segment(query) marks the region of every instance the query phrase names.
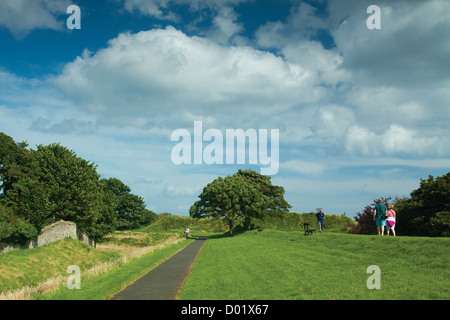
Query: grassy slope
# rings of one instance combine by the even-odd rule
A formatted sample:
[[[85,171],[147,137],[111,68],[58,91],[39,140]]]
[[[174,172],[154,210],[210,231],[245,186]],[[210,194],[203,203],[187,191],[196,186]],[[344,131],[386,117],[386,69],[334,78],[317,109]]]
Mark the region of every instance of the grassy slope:
[[[153,266],[168,258],[188,242],[170,246],[147,254],[144,259],[123,265],[121,257],[131,252],[134,248],[138,249],[158,244],[175,235],[182,235],[185,228],[190,227],[194,236],[198,233],[210,233],[216,231],[220,232],[226,230],[220,221],[207,219],[194,219],[187,217],[171,215],[163,217],[152,225],[133,230],[118,231],[99,242],[99,246],[117,245],[124,246],[122,252],[114,252],[95,249],[73,239],[67,239],[34,249],[18,250],[6,253],[0,253],[0,293],[7,293],[21,289],[25,287],[33,288],[50,279],[63,278],[68,278],[67,267],[74,264],[81,268],[82,284],[85,290],[51,294],[40,297],[34,294],[37,298],[45,298],[64,299],[72,297],[74,299],[104,299],[112,291],[125,285],[126,281],[130,282]],[[97,278],[105,283],[93,282],[87,286],[86,269],[117,259],[116,268]],[[18,296],[20,300],[23,296]],[[89,292],[89,290],[98,292]]]
[[[112,260],[118,257],[118,254],[110,252],[101,252],[77,240],[71,239],[66,239],[41,247],[32,249],[18,250],[0,254],[0,292],[5,292],[19,289],[25,286],[33,287],[51,278],[62,276],[68,277],[67,268],[71,265],[77,265],[82,269],[88,269],[98,264]]]
[[[227,226],[221,220],[204,218],[200,219],[195,219],[191,217],[185,216],[171,215],[167,215],[162,217],[155,222],[145,227],[140,228],[140,229],[136,231],[147,232],[174,232],[183,234],[183,233],[186,228],[190,228],[191,234],[218,232],[223,232],[228,230]]]
[[[450,238],[386,237],[326,233],[305,236],[300,232],[292,232],[272,230],[265,230],[261,232],[251,231],[231,237],[213,238],[207,241],[179,296],[180,299],[262,299],[266,300],[289,299],[450,299],[449,245]],[[381,271],[381,290],[368,290],[366,283],[370,274],[366,273],[369,265],[378,265]]]

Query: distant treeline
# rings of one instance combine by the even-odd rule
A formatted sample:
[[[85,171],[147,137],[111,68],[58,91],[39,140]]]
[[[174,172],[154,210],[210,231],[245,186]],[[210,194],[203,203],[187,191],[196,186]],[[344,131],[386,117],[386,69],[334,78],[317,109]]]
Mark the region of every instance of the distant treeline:
[[[97,165],[79,157],[74,152],[59,144],[54,143],[47,146],[39,145],[36,150],[29,149],[26,142],[17,143],[8,135],[0,132],[0,242],[22,242],[37,236],[43,227],[59,220],[73,221],[92,239],[96,240],[124,225],[130,227],[149,223],[156,214],[147,209],[143,198],[131,193],[131,189],[118,179],[114,178],[102,179],[96,170]]]

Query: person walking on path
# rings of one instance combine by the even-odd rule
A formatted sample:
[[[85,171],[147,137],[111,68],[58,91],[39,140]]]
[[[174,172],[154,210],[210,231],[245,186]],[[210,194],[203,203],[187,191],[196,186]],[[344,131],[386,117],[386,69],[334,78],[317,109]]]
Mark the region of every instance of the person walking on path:
[[[322,231],[324,227],[324,218],[325,214],[323,212],[322,208],[320,208],[318,214],[317,212],[316,216],[318,220],[319,228],[319,232],[323,232]]]
[[[396,236],[395,232],[396,216],[396,211],[395,213],[393,204],[389,204],[388,207],[386,223],[387,234],[389,237],[390,230],[392,230],[392,234],[395,236]]]
[[[386,214],[387,208],[385,204],[383,202],[382,198],[380,198],[374,209],[373,217],[377,227],[378,235],[384,235],[384,230],[386,223]]]

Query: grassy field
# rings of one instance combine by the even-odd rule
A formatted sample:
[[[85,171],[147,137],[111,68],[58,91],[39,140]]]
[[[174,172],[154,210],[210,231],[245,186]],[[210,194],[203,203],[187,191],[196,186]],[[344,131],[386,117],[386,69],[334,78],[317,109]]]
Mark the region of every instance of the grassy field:
[[[251,230],[228,237],[226,226],[214,220],[165,215],[152,224],[135,230],[116,231],[97,244],[96,249],[75,240],[68,239],[35,249],[21,250],[0,254],[0,299],[11,292],[18,294],[5,297],[11,299],[74,299],[91,300],[106,299],[187,245],[192,240],[182,240],[183,230],[189,226],[193,236],[209,234],[209,238],[205,244],[178,298],[193,300],[279,300],[302,299],[450,299],[450,272],[449,268],[450,238],[386,237],[345,234],[341,232],[348,223],[346,217],[338,216],[324,233],[305,236],[298,223],[311,217],[294,213],[279,221],[275,218],[265,222],[263,231]],[[66,286],[68,275],[66,271],[69,265],[78,265],[81,270],[81,290],[69,290]],[[374,264],[380,268],[381,289],[368,290],[366,283],[371,274],[367,273],[367,268]]]
[[[231,237],[210,238],[203,248],[184,286],[179,295],[179,299],[262,300],[317,299],[450,299],[450,294],[450,238],[389,237],[369,236],[332,233],[315,234],[311,236],[305,236],[300,232],[281,231],[266,229],[262,232],[250,231]],[[380,269],[381,289],[367,289],[367,280],[372,274],[367,272],[367,268],[372,265],[377,265]]]

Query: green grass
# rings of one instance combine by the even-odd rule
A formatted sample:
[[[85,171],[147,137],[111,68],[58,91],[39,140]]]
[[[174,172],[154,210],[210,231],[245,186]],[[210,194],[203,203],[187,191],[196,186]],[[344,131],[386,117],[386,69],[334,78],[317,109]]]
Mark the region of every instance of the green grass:
[[[302,232],[265,230],[261,232],[251,231],[229,237],[211,238],[205,244],[184,286],[179,295],[179,299],[246,300],[332,299],[450,299],[449,239],[445,238],[388,237],[327,233],[304,236]],[[371,265],[378,265],[381,271],[381,289],[369,290],[366,285],[368,277],[367,268]]]
[[[176,244],[170,245],[146,254],[145,255],[110,271],[105,272],[91,278],[83,279],[83,270],[81,270],[81,289],[68,289],[64,284],[57,291],[36,296],[36,299],[57,300],[103,300],[109,298],[127,285],[131,283],[164,261],[190,243],[193,239],[188,240],[184,240]]]
[[[33,287],[51,278],[62,276],[67,276],[67,268],[71,265],[77,265],[81,268],[88,269],[95,265],[114,260],[119,257],[117,253],[99,251],[77,240],[68,238],[45,246],[32,249],[17,250],[5,253],[0,253],[0,292],[7,292],[16,290],[26,286]]]
[[[114,244],[118,245],[129,246],[140,248],[145,247],[152,246],[163,242],[173,235],[173,233],[154,232],[150,232],[144,229],[134,229],[136,230],[124,231],[117,231],[102,238],[98,243],[104,245]]]
[[[450,299],[449,238],[396,237],[355,235],[331,232],[328,228],[325,233],[306,236],[296,227],[299,219],[307,216],[290,214],[287,221],[272,221],[277,229],[252,230],[229,237],[224,226],[211,219],[194,220],[190,217],[166,216],[149,226],[129,231],[117,232],[109,239],[105,239],[104,244],[124,244],[140,247],[158,243],[189,226],[193,235],[210,234],[209,238],[201,251],[189,277],[179,295],[179,299],[247,300],[332,299]],[[98,250],[72,239],[66,239],[40,248],[14,251],[0,254],[0,292],[11,291],[27,286],[35,286],[50,278],[70,276],[66,273],[68,265],[78,265],[81,269],[81,289],[67,289],[64,282],[56,292],[44,293],[33,293],[33,299],[74,300],[96,300],[107,299],[190,243],[193,239],[170,245],[124,263],[119,258],[123,253]],[[381,271],[381,290],[369,290],[365,284],[370,275],[366,272],[369,265],[378,265]],[[94,276],[86,276],[87,269],[112,260],[118,261],[113,268]],[[346,219],[341,217],[336,220],[335,230],[339,231]]]

